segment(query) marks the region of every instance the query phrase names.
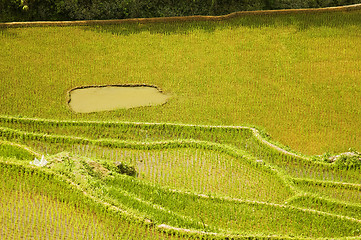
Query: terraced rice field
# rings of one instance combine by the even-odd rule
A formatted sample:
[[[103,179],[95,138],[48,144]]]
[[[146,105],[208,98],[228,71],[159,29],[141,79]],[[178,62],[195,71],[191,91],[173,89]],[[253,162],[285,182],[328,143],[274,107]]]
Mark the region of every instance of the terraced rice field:
[[[49,239],[323,239],[361,239],[361,167],[338,165],[307,154],[320,154],[329,148],[336,152],[358,145],[360,117],[358,84],[360,80],[360,53],[354,50],[360,45],[360,11],[338,13],[306,14],[292,14],[280,16],[249,16],[222,22],[203,22],[162,24],[1,29],[0,40],[0,177],[0,238]],[[158,85],[173,96],[166,105],[77,115],[67,106],[67,93],[69,89],[82,85],[140,84]],[[258,125],[270,131],[276,140],[291,146],[294,150],[272,140],[264,130],[247,124]],[[47,162],[44,167],[29,163],[43,156]]]
[[[290,152],[277,150],[277,146],[264,139],[256,129],[241,127],[194,126],[190,125],[71,121],[48,120],[6,117],[2,117],[1,137],[7,141],[2,143],[3,149],[18,149],[11,151],[7,150],[7,158],[3,159],[5,166],[15,164],[34,171],[45,171],[56,175],[76,186],[77,191],[83,191],[94,201],[102,202],[129,221],[142,222],[159,234],[165,229],[180,233],[189,238],[193,236],[226,237],[242,238],[251,236],[264,237],[287,237],[334,238],[359,236],[361,210],[360,201],[360,182],[358,170],[350,170],[340,169],[332,164],[317,162]],[[31,154],[36,155],[45,154],[48,164],[41,170],[28,164],[29,156],[17,161],[11,152],[21,155]],[[133,166],[136,174],[131,176],[121,174],[115,170],[114,162],[121,162],[128,166]],[[303,178],[296,175],[289,169],[283,169],[282,166],[294,162],[306,166]],[[314,177],[314,170],[321,167],[336,179],[343,179],[342,182],[323,180]],[[133,140],[121,140],[128,134],[132,134]],[[90,234],[100,233],[101,229],[90,229]],[[234,144],[234,135],[243,140]],[[144,133],[149,137],[148,141],[141,141]],[[75,132],[82,128],[83,137]],[[128,129],[124,136],[119,129]],[[164,130],[163,141],[158,139]],[[107,138],[102,138],[104,131],[108,134]],[[36,127],[37,132],[27,131]],[[24,146],[33,150],[27,152]],[[273,163],[267,159],[277,159]],[[59,133],[66,130],[67,135]],[[41,129],[46,129],[46,133],[42,133]]]

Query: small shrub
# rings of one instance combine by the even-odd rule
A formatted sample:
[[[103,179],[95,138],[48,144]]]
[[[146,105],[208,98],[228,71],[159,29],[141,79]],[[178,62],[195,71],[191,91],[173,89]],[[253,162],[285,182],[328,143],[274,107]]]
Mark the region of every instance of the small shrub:
[[[345,153],[338,155],[335,159],[334,164],[339,167],[342,168],[351,169],[360,168],[361,166],[361,154],[357,152],[347,152],[349,153]]]
[[[116,170],[118,173],[123,174],[124,174],[135,177],[137,174],[137,173],[134,167],[121,162],[115,162]]]
[[[311,160],[319,162],[330,163],[334,162],[333,161],[333,157],[331,153],[325,153],[322,155],[313,156],[312,155]]]

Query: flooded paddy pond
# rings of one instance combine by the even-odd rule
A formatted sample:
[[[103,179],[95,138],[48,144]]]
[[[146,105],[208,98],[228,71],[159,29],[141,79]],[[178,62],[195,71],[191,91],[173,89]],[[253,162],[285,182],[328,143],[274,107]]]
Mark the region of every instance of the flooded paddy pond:
[[[69,91],[69,106],[74,112],[81,113],[87,113],[113,110],[120,109],[126,109],[144,106],[151,106],[164,104],[170,96],[162,93],[157,87],[151,86],[94,86],[82,87],[73,89]]]

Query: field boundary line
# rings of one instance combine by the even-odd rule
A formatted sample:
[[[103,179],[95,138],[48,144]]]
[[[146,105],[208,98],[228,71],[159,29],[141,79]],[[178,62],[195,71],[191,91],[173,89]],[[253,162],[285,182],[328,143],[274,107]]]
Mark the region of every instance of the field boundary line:
[[[297,178],[293,178],[292,176],[292,181],[297,183],[307,183],[312,185],[321,186],[340,187],[343,189],[345,189],[356,190],[361,191],[361,184],[344,182],[339,182],[327,181],[315,179]]]
[[[295,194],[295,196],[288,199],[288,203],[290,203],[293,207],[292,203],[300,199],[302,200],[302,198],[308,198],[314,200],[319,200],[330,203],[331,204],[336,204],[341,205],[345,207],[353,207],[361,209],[361,204],[360,204],[353,202],[348,202],[340,200],[327,196],[321,196],[317,194],[308,192],[304,192],[296,196]],[[344,216],[348,216],[346,215],[341,215]],[[358,219],[361,221],[361,218]]]
[[[150,202],[134,194],[121,189],[117,190],[122,194],[126,196],[144,204],[152,208],[178,217],[189,222],[197,224],[201,226],[202,224],[202,223],[197,221],[190,217],[185,215],[183,215],[177,212],[169,210],[169,209],[162,206],[161,205]],[[150,216],[146,216],[148,220],[148,218]],[[208,227],[208,225],[206,224],[204,225]],[[111,204],[111,205],[115,206],[112,204]]]
[[[253,200],[247,200],[228,197],[223,197],[215,196],[215,197],[204,195],[206,194],[200,194],[173,189],[168,189],[171,191],[183,194],[192,195],[193,195],[197,196],[201,198],[216,199],[225,201],[242,203],[252,205],[263,205],[275,207],[279,208],[283,208],[297,210],[301,211],[320,215],[325,216],[329,216],[338,218],[342,219],[346,219],[350,221],[361,223],[361,220],[354,218],[342,215],[335,214],[306,208],[297,207],[290,205],[281,204],[264,202]]]
[[[211,199],[229,202],[234,202],[242,204],[253,205],[262,205],[269,206],[277,208],[282,208],[296,210],[318,215],[335,217],[341,219],[346,219],[350,221],[361,223],[360,219],[353,218],[348,216],[331,213],[316,210],[312,209],[299,207],[285,204],[258,201],[256,200],[251,200],[235,198],[224,196],[215,196],[198,193],[190,191],[182,190],[166,187],[159,187],[166,191],[192,196],[196,196],[200,198],[207,199]],[[292,198],[298,198],[303,196],[307,196],[309,195],[318,198],[318,197],[313,195],[309,193],[302,193],[299,195],[295,194]],[[149,183],[142,183],[154,187],[158,185],[156,185]],[[343,205],[354,205],[347,203]]]
[[[214,16],[207,16],[197,15],[193,16],[173,17],[138,18],[123,19],[103,20],[89,20],[67,21],[45,21],[23,22],[10,22],[0,23],[0,28],[32,27],[51,26],[76,26],[99,25],[115,24],[130,23],[156,23],[179,22],[202,21],[218,21],[231,19],[237,17],[243,16],[258,15],[280,15],[296,13],[319,13],[351,11],[361,9],[361,3],[359,4],[354,4],[350,5],[333,7],[317,8],[293,9],[269,10],[243,11],[234,12],[226,15]]]
[[[0,120],[7,120],[11,121],[15,120],[15,122],[37,122],[44,123],[65,124],[84,125],[88,124],[101,125],[108,124],[116,126],[123,125],[132,125],[155,126],[161,126],[188,127],[194,128],[213,129],[246,129],[252,131],[254,137],[269,147],[284,154],[303,159],[311,162],[316,163],[317,162],[313,161],[308,157],[303,156],[300,154],[291,152],[283,148],[276,145],[268,140],[262,136],[260,131],[256,127],[239,126],[205,125],[186,124],[172,123],[160,123],[138,122],[130,122],[126,121],[122,122],[118,121],[108,121],[110,122],[102,121],[87,121],[57,120],[48,119],[28,118],[20,118],[5,116],[0,116]]]
[[[300,158],[304,160],[308,160],[312,161],[309,158],[296,153],[291,152],[283,148],[278,146],[273,143],[272,143],[263,137],[261,135],[259,130],[255,128],[250,128],[250,130],[252,130],[254,136],[260,141],[264,144],[271,148],[280,152],[284,154],[289,155],[293,157]]]
[[[33,155],[37,156],[35,157],[39,157],[43,156],[39,153],[24,145],[23,145],[9,141],[0,140],[0,145],[2,144],[14,146],[21,148],[27,151]]]

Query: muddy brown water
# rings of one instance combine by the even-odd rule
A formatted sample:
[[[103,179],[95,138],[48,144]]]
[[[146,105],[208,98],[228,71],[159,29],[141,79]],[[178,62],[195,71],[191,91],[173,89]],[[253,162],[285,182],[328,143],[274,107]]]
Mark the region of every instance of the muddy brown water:
[[[155,87],[145,86],[105,86],[103,87],[89,87],[73,89],[69,93],[70,100],[69,101],[69,106],[74,112],[81,113],[85,113],[105,111],[120,109],[126,109],[144,106],[152,106],[165,104],[170,96],[165,94],[164,94]]]

